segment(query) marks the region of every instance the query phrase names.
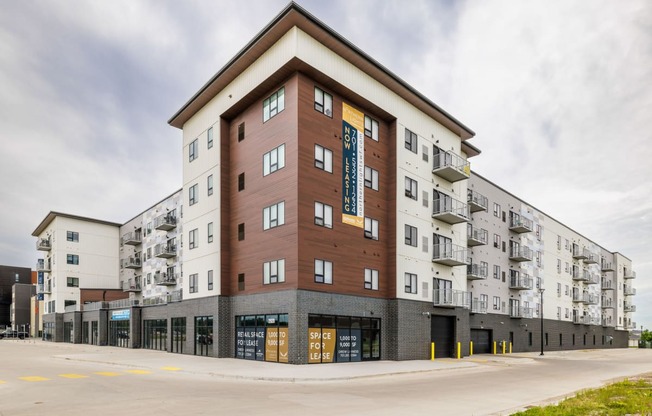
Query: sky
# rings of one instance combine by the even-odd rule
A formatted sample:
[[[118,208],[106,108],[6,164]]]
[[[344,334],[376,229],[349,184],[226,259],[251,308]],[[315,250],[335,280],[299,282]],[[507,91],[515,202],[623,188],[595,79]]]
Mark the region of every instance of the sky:
[[[477,133],[471,142],[483,152],[471,160],[473,170],[609,250],[620,252],[631,259],[637,273],[634,321],[648,329],[652,327],[652,4],[646,0],[595,0],[469,1],[301,0],[299,4]],[[182,187],[181,131],[168,125],[167,120],[235,54],[289,3],[285,0],[246,1],[76,0],[25,1],[4,2],[0,21],[0,264],[33,268],[38,257],[32,232],[50,210],[122,223]]]

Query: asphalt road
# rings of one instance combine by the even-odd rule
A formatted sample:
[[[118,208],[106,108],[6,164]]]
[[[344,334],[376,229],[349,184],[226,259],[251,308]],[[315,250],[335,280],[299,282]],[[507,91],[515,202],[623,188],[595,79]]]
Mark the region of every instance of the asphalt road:
[[[610,381],[652,371],[652,350],[588,350],[548,353],[543,357],[531,353],[500,356],[478,355],[460,360],[452,360],[308,365],[304,366],[189,356],[153,351],[12,340],[1,340],[0,345],[0,415],[33,415],[39,413],[51,415],[305,415],[468,415],[509,414],[532,404],[555,401],[584,388],[600,386]]]

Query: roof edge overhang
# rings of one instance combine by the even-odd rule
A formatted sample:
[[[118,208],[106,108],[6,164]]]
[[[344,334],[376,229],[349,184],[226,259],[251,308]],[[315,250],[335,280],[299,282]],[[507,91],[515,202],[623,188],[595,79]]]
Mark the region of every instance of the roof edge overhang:
[[[63,213],[60,212],[50,211],[32,233],[31,236],[38,237],[56,217],[60,217],[83,221],[96,223],[111,226],[119,227],[122,225],[117,223],[86,217]]]

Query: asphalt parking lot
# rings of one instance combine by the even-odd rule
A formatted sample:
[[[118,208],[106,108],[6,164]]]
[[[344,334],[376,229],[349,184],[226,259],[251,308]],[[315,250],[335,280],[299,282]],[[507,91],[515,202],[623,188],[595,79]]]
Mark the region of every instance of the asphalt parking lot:
[[[539,403],[553,402],[583,389],[643,373],[652,372],[652,350],[621,349],[617,350],[583,350],[547,353],[542,357],[535,353],[499,355],[477,355],[459,360],[439,359],[432,361],[388,361],[309,365],[295,365],[182,355],[156,351],[43,342],[39,340],[1,340],[0,345],[0,396],[11,400],[0,400],[0,415],[28,415],[43,412],[53,415],[99,414],[118,413],[126,415],[147,413],[178,414],[250,414],[319,415],[346,414],[367,415],[416,414],[459,415],[506,414]]]

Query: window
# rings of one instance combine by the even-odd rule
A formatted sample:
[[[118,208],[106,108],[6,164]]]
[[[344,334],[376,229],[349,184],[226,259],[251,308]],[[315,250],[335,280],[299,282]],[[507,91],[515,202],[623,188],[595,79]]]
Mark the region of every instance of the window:
[[[240,273],[239,275],[238,273],[238,290],[241,291],[245,290],[245,275],[244,273]]]
[[[405,227],[405,244],[409,246],[417,247],[418,232],[417,228],[406,224]]]
[[[268,284],[281,283],[285,281],[285,259],[281,259],[263,263],[263,283]]]
[[[494,265],[494,271],[493,275],[494,279],[500,279],[501,277],[501,269],[499,265]]]
[[[378,240],[379,236],[379,228],[377,220],[365,217],[364,224],[364,236],[369,239]]]
[[[191,162],[196,159],[198,158],[198,139],[196,139],[190,143],[189,148],[189,162]]]
[[[332,95],[329,94],[317,87],[315,87],[315,91],[314,106],[315,110],[328,116],[332,118],[332,108],[333,100]]]
[[[77,255],[71,254],[67,254],[67,264],[79,265],[79,256]]]
[[[79,232],[67,231],[67,241],[72,242],[79,242]]]
[[[315,213],[314,222],[316,225],[328,228],[332,228],[333,224],[332,223],[332,206],[327,205],[320,202],[315,202]]]
[[[379,186],[379,172],[371,167],[365,166],[364,183],[366,188],[370,188],[378,192]]]
[[[418,186],[417,181],[410,178],[406,176],[405,179],[405,196],[415,200],[417,200],[418,196]]]
[[[409,273],[405,273],[405,293],[416,294],[417,292],[417,275],[415,274]]]
[[[189,249],[193,249],[198,247],[198,229],[194,229],[189,232]]]
[[[557,318],[560,319],[561,319],[561,312],[562,308],[561,307],[557,307]]]
[[[263,122],[265,122],[276,115],[284,110],[284,88],[280,88],[279,90],[275,92],[268,98],[263,101]]]
[[[569,308],[565,308],[565,318],[569,318]]]
[[[71,277],[67,277],[67,287],[79,287],[79,278]]]
[[[536,236],[538,241],[542,240],[541,239],[542,233],[542,229],[540,225],[538,223],[536,226]]]
[[[212,174],[207,177],[207,195],[209,196],[213,194],[213,176]]]
[[[569,293],[569,286],[567,285],[565,285],[565,295],[569,295],[570,291]]]
[[[493,212],[494,216],[500,218],[501,216],[501,207],[498,203],[494,203],[494,207]]]
[[[238,224],[238,241],[243,241],[245,238],[245,223],[242,223]]]
[[[245,173],[243,172],[238,175],[238,192],[243,191],[245,188]]]
[[[364,287],[365,289],[374,290],[378,290],[378,270],[365,268],[365,276]]]
[[[493,310],[500,310],[500,297],[496,296],[494,296],[493,299]]]
[[[212,243],[213,241],[213,222],[209,222],[207,226],[207,241],[208,243]]]
[[[208,284],[207,289],[210,291],[212,291],[214,287],[213,280],[213,270],[209,270],[208,273],[207,280]]]
[[[536,251],[536,262],[538,267],[542,266],[541,265],[542,259],[541,253],[540,251]]]
[[[365,115],[364,122],[364,130],[365,136],[369,137],[376,141],[379,141],[379,126],[378,122],[370,117]]]
[[[315,259],[315,267],[314,265],[315,270],[314,274],[315,282],[317,283],[332,284],[332,262],[324,260]]]
[[[561,240],[562,240],[561,236],[558,236],[557,243],[557,249],[560,250],[561,248]]]
[[[190,275],[189,276],[189,292],[192,293],[196,293],[198,290],[198,274],[192,274]]]
[[[561,272],[561,260],[559,259],[557,259],[557,273],[560,274]]]
[[[559,298],[561,295],[561,289],[562,287],[561,283],[557,283],[557,294]]]
[[[409,131],[411,130],[405,129],[405,148],[416,154],[417,152],[417,137],[416,133]]]
[[[500,248],[501,244],[501,239],[500,235],[496,234],[494,234],[494,244],[493,242],[494,247],[499,248]]]
[[[283,144],[268,152],[263,155],[263,176],[266,176],[278,170],[283,168],[285,165],[285,145]],[[243,176],[243,190],[244,188],[244,174]]]
[[[238,142],[240,142],[244,140],[245,136],[245,123],[243,122],[238,125],[238,133],[237,131],[238,137]]]
[[[207,131],[207,148],[209,149],[213,147],[213,127],[210,127]]]
[[[316,167],[332,174],[332,151],[321,146],[316,144],[315,147],[315,167]]]
[[[198,202],[198,184],[193,184],[189,189],[189,205],[193,205]]]
[[[264,230],[276,227],[284,224],[284,202],[281,202],[274,205],[264,208],[263,213],[263,226]]]
[[[570,270],[569,263],[567,262],[565,262],[565,271],[567,274]]]

